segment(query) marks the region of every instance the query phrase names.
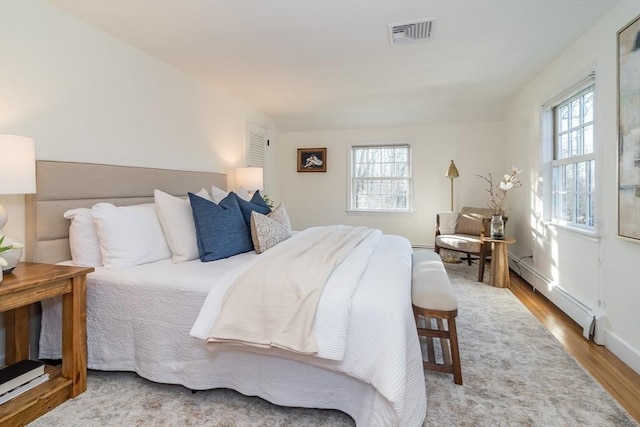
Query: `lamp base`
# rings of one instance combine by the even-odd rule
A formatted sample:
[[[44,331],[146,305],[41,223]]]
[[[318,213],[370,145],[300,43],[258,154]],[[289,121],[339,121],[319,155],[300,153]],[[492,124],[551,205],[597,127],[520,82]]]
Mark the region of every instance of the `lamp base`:
[[[4,227],[8,219],[8,215],[4,207],[0,203],[0,237],[2,234],[2,230]]]

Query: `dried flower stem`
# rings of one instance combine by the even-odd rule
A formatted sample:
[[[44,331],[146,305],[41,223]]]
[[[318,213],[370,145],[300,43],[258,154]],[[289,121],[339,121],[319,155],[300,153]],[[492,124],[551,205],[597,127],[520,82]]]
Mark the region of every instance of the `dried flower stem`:
[[[498,184],[494,186],[492,174],[489,172],[487,176],[479,175],[475,175],[475,176],[484,180],[489,184],[486,190],[489,194],[489,200],[487,204],[497,214],[503,214],[507,210],[506,201],[507,191],[512,188],[517,188],[522,186],[521,181],[516,177],[522,171],[514,166],[512,169],[511,174],[504,174],[504,181],[502,181]]]

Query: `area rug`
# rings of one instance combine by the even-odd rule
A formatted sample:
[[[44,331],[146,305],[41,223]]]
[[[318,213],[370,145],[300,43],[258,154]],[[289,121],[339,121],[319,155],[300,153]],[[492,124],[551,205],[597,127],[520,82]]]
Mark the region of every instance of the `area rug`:
[[[508,289],[500,289],[475,281],[477,267],[464,264],[445,264],[459,303],[458,328],[464,386],[454,385],[452,375],[426,372],[427,415],[423,426],[638,426],[622,407],[590,376],[576,362],[514,296]],[[66,402],[32,423],[33,427],[155,426],[354,426],[353,419],[338,411],[279,407],[256,397],[247,397],[230,390],[191,391],[180,386],[158,384],[143,379],[132,373],[89,371],[87,391],[75,399]]]

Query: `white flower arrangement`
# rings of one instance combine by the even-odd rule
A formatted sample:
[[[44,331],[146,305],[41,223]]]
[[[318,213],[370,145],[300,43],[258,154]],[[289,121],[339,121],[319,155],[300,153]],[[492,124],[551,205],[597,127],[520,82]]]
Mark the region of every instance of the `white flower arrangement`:
[[[1,272],[1,268],[9,266],[8,265],[8,263],[4,258],[0,257],[0,270]]]
[[[266,194],[261,194],[262,197],[265,202],[269,207],[270,209],[274,209],[275,205],[274,201]]]
[[[488,183],[488,187],[486,191],[489,193],[489,200],[487,204],[489,207],[493,209],[496,214],[504,214],[507,208],[506,205],[506,201],[507,191],[513,188],[517,188],[522,186],[521,182],[518,178],[518,176],[522,171],[515,166],[513,166],[510,174],[504,174],[504,179],[494,186],[493,182],[493,178],[490,172],[487,176],[477,175],[476,176],[484,180]]]

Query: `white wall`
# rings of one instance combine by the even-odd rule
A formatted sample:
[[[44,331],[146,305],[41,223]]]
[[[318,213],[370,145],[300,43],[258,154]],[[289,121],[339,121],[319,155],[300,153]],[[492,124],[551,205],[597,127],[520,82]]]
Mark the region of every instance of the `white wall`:
[[[505,172],[502,166],[505,162],[503,144],[504,139],[502,123],[489,122],[433,125],[429,126],[339,130],[308,132],[280,132],[277,146],[279,194],[291,218],[293,227],[299,230],[313,225],[334,224],[362,225],[380,228],[385,233],[405,236],[415,245],[433,245],[435,213],[450,210],[450,180],[444,176],[452,158],[455,162],[461,176],[454,181],[454,208],[459,209],[462,205],[483,206],[487,203],[484,182],[473,175],[491,173],[501,177]],[[415,191],[414,212],[406,214],[351,215],[346,213],[348,200],[347,187],[349,176],[349,145],[374,143],[410,143],[413,148],[413,171]],[[296,173],[297,148],[327,147],[327,173]]]
[[[510,217],[518,226],[517,243],[510,248],[515,258],[533,253],[534,260],[530,268],[550,282],[567,290],[584,304],[605,313],[606,319],[596,327],[603,333],[605,345],[636,371],[640,371],[640,242],[633,242],[617,237],[617,59],[616,32],[640,13],[640,2],[623,0],[522,89],[509,106],[505,121],[507,148],[506,157],[523,166],[529,178],[529,191],[517,195],[518,203]],[[541,191],[546,184],[542,179],[540,156],[540,107],[542,103],[588,73],[592,69],[596,71],[596,125],[598,182],[600,199],[597,204],[598,214],[598,239],[589,239],[543,222]]]
[[[56,8],[46,1],[1,0],[0,5],[0,133],[12,133],[35,138],[37,159],[91,162],[202,171],[229,172],[235,167],[245,165],[245,129],[247,120],[259,121],[272,129],[270,139],[275,142],[277,134],[269,118],[241,103],[221,95],[190,77]],[[19,239],[24,239],[24,196],[3,196],[0,200],[10,216],[5,232]],[[4,328],[0,323],[0,361],[4,353]],[[268,157],[268,165],[275,161]],[[233,186],[233,173],[229,181]]]

